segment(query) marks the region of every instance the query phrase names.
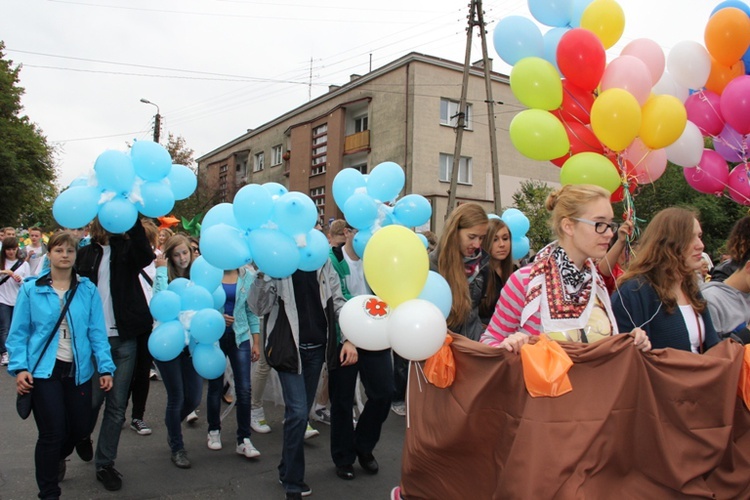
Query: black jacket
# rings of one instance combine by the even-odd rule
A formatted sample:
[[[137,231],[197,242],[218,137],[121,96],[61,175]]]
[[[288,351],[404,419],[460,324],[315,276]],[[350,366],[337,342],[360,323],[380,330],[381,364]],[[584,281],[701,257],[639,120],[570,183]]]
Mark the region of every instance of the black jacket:
[[[124,339],[134,338],[151,332],[153,321],[139,278],[140,271],[154,260],[155,256],[141,223],[137,221],[133,228],[127,232],[128,238],[123,235],[111,235],[109,243],[111,248],[110,279],[110,292],[112,299],[115,320],[119,336]],[[79,275],[89,278],[94,284],[98,284],[98,272],[104,249],[98,244],[93,242],[77,251],[76,268]]]

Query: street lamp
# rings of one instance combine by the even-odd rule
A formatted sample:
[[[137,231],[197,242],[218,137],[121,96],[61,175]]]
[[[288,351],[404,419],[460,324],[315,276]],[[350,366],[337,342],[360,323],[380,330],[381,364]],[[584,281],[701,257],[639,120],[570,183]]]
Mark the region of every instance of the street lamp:
[[[154,119],[154,130],[153,134],[154,142],[159,143],[160,133],[160,125],[161,117],[158,105],[144,98],[140,98],[140,102],[156,106],[157,112]]]

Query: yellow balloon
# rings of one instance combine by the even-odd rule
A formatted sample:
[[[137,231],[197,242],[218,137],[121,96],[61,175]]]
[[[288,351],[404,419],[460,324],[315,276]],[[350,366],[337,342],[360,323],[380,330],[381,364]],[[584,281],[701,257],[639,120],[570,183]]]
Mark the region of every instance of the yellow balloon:
[[[429,270],[429,264],[428,255],[420,238],[412,231],[403,226],[395,225],[390,225],[377,230],[370,239],[365,248],[363,259],[364,273],[368,283],[377,296],[383,300],[393,309],[405,301],[417,298],[424,288]]]
[[[620,5],[615,0],[594,0],[584,11],[581,18],[580,27],[590,30],[599,38],[606,49],[611,48],[620,38],[624,32],[625,22],[625,18],[624,13]]]
[[[596,98],[591,110],[591,123],[592,129],[597,138],[608,148],[617,152],[624,150],[637,136],[641,127],[642,118],[639,103],[633,95],[623,89],[613,88],[604,91]]]
[[[659,95],[651,98],[645,103],[642,109],[642,122],[639,135],[645,145],[652,149],[660,149],[670,145],[680,138],[685,128],[687,120],[687,112],[682,102],[676,97],[669,95]]]

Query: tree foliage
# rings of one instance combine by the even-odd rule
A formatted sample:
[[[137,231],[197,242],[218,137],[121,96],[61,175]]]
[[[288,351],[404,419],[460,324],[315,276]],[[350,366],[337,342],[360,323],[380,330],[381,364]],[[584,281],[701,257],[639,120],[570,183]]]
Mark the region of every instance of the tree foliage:
[[[48,227],[53,225],[51,207],[57,192],[54,182],[56,178],[52,148],[40,129],[27,116],[22,114],[21,97],[25,91],[19,84],[20,65],[14,66],[13,61],[7,58],[4,52],[5,44],[0,40],[0,180],[0,226],[31,226],[38,223]]]
[[[549,215],[545,207],[545,202],[548,196],[554,189],[542,181],[534,180],[530,180],[521,182],[521,188],[513,194],[514,207],[524,213],[529,220],[530,224],[530,228],[526,236],[529,238],[531,251],[537,251],[553,240],[553,235],[548,223]]]
[[[200,185],[205,185],[205,183],[201,183],[199,178],[198,184],[199,188],[190,197],[184,200],[177,201],[173,210],[175,216],[184,218],[189,221],[198,215],[205,214],[218,200],[217,193],[207,193],[200,190]],[[195,151],[188,147],[185,139],[181,136],[174,136],[170,131],[166,147],[172,158],[173,163],[184,165],[188,167],[199,176],[201,173],[197,171],[193,155]]]

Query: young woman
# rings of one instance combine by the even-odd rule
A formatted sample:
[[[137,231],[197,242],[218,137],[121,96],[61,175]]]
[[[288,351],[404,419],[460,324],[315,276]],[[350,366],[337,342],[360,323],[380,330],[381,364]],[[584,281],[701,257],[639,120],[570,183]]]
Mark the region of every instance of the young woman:
[[[6,346],[6,342],[18,293],[24,278],[30,274],[30,269],[28,263],[18,257],[18,240],[14,237],[5,237],[2,241],[2,247],[0,251],[0,365],[8,365],[9,358]]]
[[[503,288],[493,316],[482,338],[482,342],[518,353],[522,345],[528,342],[530,335],[548,334],[552,339],[582,342],[593,342],[619,332],[603,280],[597,271],[595,261],[607,254],[610,239],[619,226],[613,220],[613,211],[609,201],[610,194],[601,187],[587,185],[568,185],[549,195],[545,206],[551,214],[551,225],[558,239],[538,252],[533,263],[516,271]],[[650,350],[650,344],[644,332],[637,328],[630,328],[635,337],[635,345],[643,351]]]
[[[219,342],[221,349],[228,358],[231,365],[234,378],[236,401],[237,435],[236,453],[251,459],[260,456],[260,452],[254,447],[250,439],[251,399],[251,363],[259,360],[260,352],[259,318],[250,311],[247,301],[248,293],[254,277],[244,268],[224,271],[222,286],[226,294],[226,301],[224,307],[225,331]],[[208,382],[207,409],[208,431],[207,442],[209,449],[218,450],[222,449],[220,411],[224,380],[223,376]]]
[[[98,383],[105,392],[110,390],[115,369],[106,332],[101,301],[96,286],[86,278],[78,278],[73,271],[76,254],[77,241],[69,232],[58,232],[51,237],[48,245],[49,271],[38,278],[27,282],[21,287],[7,344],[10,354],[9,372],[15,376],[18,395],[32,391],[32,407],[38,431],[38,437],[35,450],[36,479],[39,489],[39,498],[59,498],[61,494],[59,483],[65,475],[65,461],[79,441],[90,432],[92,398],[93,354],[100,377]],[[57,330],[53,331],[66,301],[70,301],[67,312]]]
[[[513,271],[512,247],[510,230],[503,220],[494,218],[489,220],[488,232],[482,246],[484,251],[490,255],[489,265],[490,271],[487,277],[486,292],[479,305],[480,320],[486,326],[493,314],[502,289],[504,285],[510,277]]]
[[[158,233],[157,250],[163,253],[165,250],[167,241],[175,234],[171,229],[167,228],[161,228]]]
[[[161,375],[167,394],[167,402],[165,420],[171,452],[171,461],[179,468],[187,469],[191,467],[184,444],[181,428],[181,422],[199,406],[202,393],[202,379],[195,370],[187,347],[178,357],[170,361],[155,361]],[[188,279],[193,258],[193,253],[190,248],[189,240],[183,235],[178,234],[169,238],[165,244],[163,253],[156,258],[157,271],[153,289],[154,295],[167,288],[169,282],[180,277]]]
[[[475,203],[466,203],[456,208],[451,214],[435,249],[430,255],[430,269],[437,272],[445,278],[451,289],[453,302],[447,321],[449,329],[473,340],[478,340],[484,329],[479,314],[479,304],[486,291],[486,282],[489,271],[490,256],[482,248],[482,243],[488,231],[488,218],[483,208]]]
[[[639,250],[626,272],[618,281],[619,289],[611,299],[617,323],[622,330],[637,327],[644,329],[655,348],[671,347],[701,354],[719,341],[706,304],[699,290],[699,283],[695,273],[701,268],[703,247],[701,226],[694,213],[687,209],[673,207],[661,211],[652,219],[640,239]]]

